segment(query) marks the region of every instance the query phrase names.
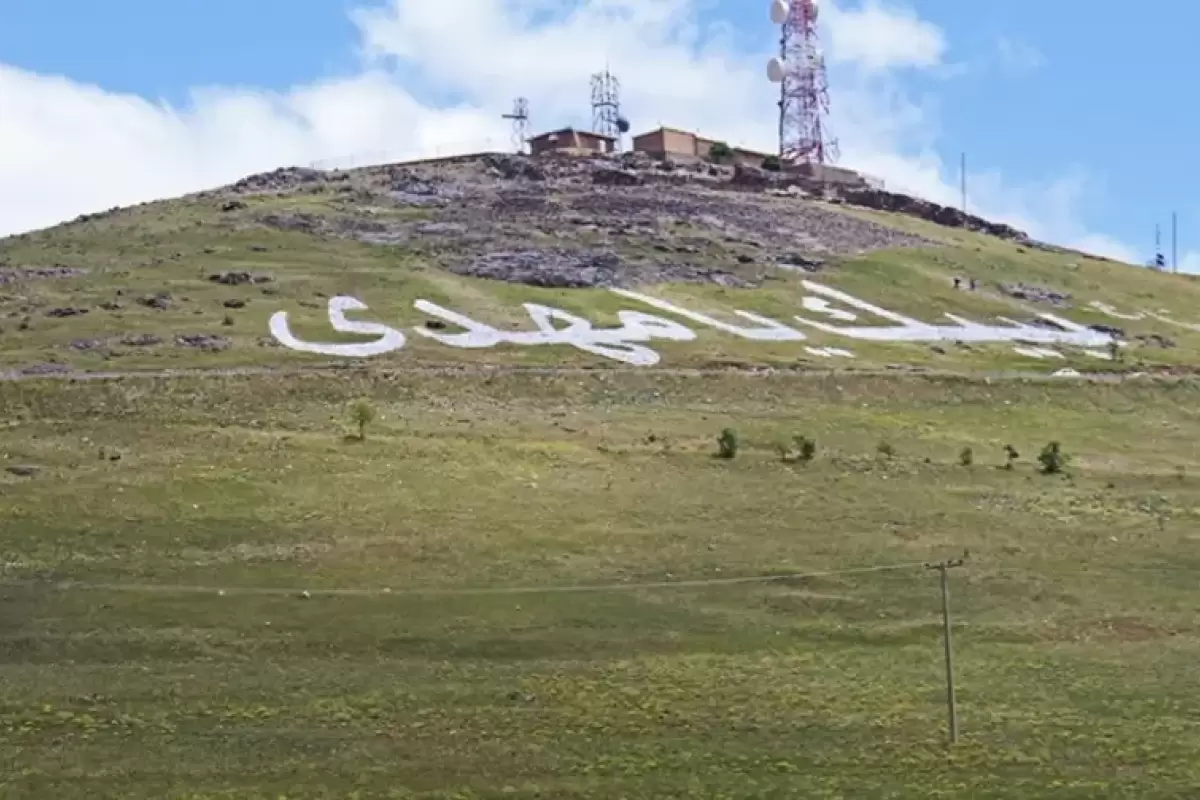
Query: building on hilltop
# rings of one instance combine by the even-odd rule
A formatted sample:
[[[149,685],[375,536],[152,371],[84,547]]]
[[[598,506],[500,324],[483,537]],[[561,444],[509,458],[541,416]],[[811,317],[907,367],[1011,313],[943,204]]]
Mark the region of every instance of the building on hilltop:
[[[695,133],[672,128],[661,127],[656,130],[633,137],[633,150],[663,160],[672,160],[688,162],[707,160],[713,147],[718,141],[699,136]],[[763,160],[772,157],[771,154],[731,146],[731,162],[761,167]]]
[[[579,131],[569,127],[559,130],[543,133],[529,139],[531,154],[535,156],[550,152],[555,152],[578,155],[612,154],[616,149],[616,139],[611,136],[588,131]]]
[[[810,179],[821,184],[834,185],[848,189],[882,188],[882,182],[870,179],[855,171],[847,168],[827,164],[809,163],[801,163],[785,166],[787,171]]]
[[[712,149],[718,141],[700,136],[695,133],[673,128],[661,127],[656,130],[633,137],[633,150],[658,159],[693,163],[708,160]],[[783,163],[782,167],[785,172],[823,184],[830,184],[845,188],[860,189],[870,188],[878,182],[866,178],[854,170],[827,164],[800,163],[796,164]],[[762,166],[767,159],[776,160],[779,156],[738,147],[730,147],[730,163],[748,166]]]

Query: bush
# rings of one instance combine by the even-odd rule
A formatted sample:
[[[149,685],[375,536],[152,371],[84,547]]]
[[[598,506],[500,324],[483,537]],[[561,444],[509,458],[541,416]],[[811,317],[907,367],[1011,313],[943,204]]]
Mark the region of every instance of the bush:
[[[1020,457],[1018,451],[1010,444],[1004,446],[1005,460],[1004,468],[1008,470],[1013,470],[1014,464]]]
[[[966,447],[959,453],[959,461],[961,466],[965,467],[969,467],[973,465],[973,451],[971,447]]]
[[[723,163],[733,158],[733,151],[726,142],[715,142],[710,148],[708,155],[709,160],[715,163]]]
[[[804,436],[797,436],[794,440],[797,450],[797,460],[802,463],[808,464],[815,458],[816,444],[814,440]]]
[[[721,433],[717,440],[718,446],[718,457],[725,459],[732,459],[736,457],[739,447],[739,442],[737,434],[732,428],[725,428]]]
[[[780,160],[778,156],[771,155],[764,158],[761,164],[762,169],[769,171],[776,172],[781,171],[782,167]]]
[[[895,455],[895,449],[888,441],[884,440],[879,442],[876,449],[878,454],[883,457],[889,459],[893,458]]]
[[[350,418],[352,423],[357,428],[359,440],[365,440],[365,432],[367,425],[375,419],[376,412],[373,406],[369,400],[365,398],[361,398],[353,403],[350,408]]]
[[[1039,454],[1037,459],[1041,466],[1041,471],[1045,474],[1050,475],[1062,473],[1067,465],[1068,457],[1062,450],[1059,442],[1054,441],[1047,444]]]

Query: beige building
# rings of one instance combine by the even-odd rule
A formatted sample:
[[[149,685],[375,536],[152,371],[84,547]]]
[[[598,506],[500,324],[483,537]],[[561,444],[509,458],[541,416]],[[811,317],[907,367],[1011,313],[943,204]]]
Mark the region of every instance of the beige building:
[[[633,150],[661,159],[690,160],[706,160],[717,140],[709,139],[690,132],[672,128],[663,127],[656,130],[633,137]],[[756,166],[761,166],[762,162],[771,155],[742,148],[731,147],[733,154],[733,162]]]
[[[549,152],[560,152],[579,155],[606,154],[614,152],[616,148],[616,139],[602,134],[585,131],[578,131],[572,128],[563,129],[540,134],[530,139],[530,151],[533,156]]]

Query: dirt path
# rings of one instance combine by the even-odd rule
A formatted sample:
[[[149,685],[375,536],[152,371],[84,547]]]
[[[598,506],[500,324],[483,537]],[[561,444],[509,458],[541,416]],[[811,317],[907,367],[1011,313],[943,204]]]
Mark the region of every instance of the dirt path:
[[[102,371],[69,371],[46,373],[29,373],[16,370],[0,372],[0,382],[114,380],[130,378],[187,378],[259,376],[290,376],[319,373],[366,372],[383,375],[467,376],[505,374],[550,375],[580,375],[626,373],[649,371],[660,375],[681,377],[729,374],[742,374],[766,376],[776,374],[799,375],[816,378],[837,375],[857,376],[952,377],[982,380],[1085,380],[1094,382],[1115,383],[1149,377],[1185,379],[1191,376],[1147,373],[1126,374],[1089,372],[1069,377],[1055,376],[1049,372],[1008,370],[1004,371],[959,371],[916,368],[909,370],[887,369],[852,369],[846,370],[735,366],[683,368],[572,367],[536,367],[509,365],[434,365],[397,368],[376,368],[335,364],[315,364],[303,366],[246,366],[242,367],[141,369]]]

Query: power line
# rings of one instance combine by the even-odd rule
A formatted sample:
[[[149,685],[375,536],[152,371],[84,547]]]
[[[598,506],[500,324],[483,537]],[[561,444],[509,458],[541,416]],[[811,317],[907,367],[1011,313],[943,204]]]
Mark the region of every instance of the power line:
[[[31,587],[46,586],[57,591],[102,591],[165,594],[206,594],[288,596],[465,596],[605,592],[712,587],[776,582],[814,578],[922,569],[927,567],[928,562],[908,562],[845,569],[753,576],[665,581],[543,586],[482,587],[413,589],[369,588],[338,588],[306,590],[282,587],[225,587],[172,584],[98,583],[66,581],[47,584],[30,581],[0,581],[0,587]]]

